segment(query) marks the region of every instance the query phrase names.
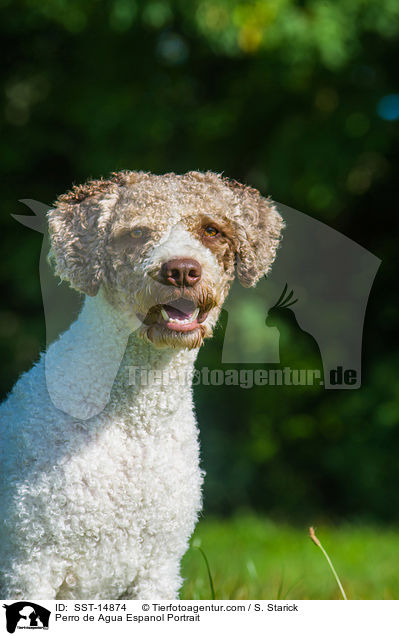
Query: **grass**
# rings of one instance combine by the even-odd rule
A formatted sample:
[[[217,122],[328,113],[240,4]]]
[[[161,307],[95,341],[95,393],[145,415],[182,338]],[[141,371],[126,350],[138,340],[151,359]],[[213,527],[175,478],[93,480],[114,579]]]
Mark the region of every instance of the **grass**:
[[[342,599],[339,588],[322,554],[309,539],[307,527],[297,528],[252,516],[246,515],[227,520],[203,520],[198,525],[189,550],[183,560],[182,572],[185,582],[181,594],[181,599],[211,599],[210,578],[206,563],[198,547],[205,553],[208,562],[216,599]],[[318,525],[316,529],[317,535],[330,555],[349,599],[399,599],[399,531],[364,525],[345,525],[338,527]]]
[[[313,542],[321,551],[325,558],[334,577],[341,592],[342,596],[344,600],[348,600],[346,594],[339,577],[326,550],[324,548],[314,532],[314,528],[310,526],[309,531],[309,537]]]

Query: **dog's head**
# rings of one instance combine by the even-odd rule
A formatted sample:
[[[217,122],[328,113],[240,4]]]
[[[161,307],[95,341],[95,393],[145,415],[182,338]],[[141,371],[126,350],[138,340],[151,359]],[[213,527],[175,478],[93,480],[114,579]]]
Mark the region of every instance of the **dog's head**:
[[[244,186],[213,173],[190,172],[183,175],[168,174],[159,176],[141,172],[115,172],[108,180],[91,181],[60,197],[49,214],[51,245],[50,257],[55,266],[56,273],[78,291],[94,296],[102,285],[107,300],[135,324],[140,320],[139,334],[157,346],[196,348],[200,346],[204,338],[210,336],[235,273],[244,286],[253,286],[268,270],[275,257],[283,222],[271,201],[262,197],[257,190]]]

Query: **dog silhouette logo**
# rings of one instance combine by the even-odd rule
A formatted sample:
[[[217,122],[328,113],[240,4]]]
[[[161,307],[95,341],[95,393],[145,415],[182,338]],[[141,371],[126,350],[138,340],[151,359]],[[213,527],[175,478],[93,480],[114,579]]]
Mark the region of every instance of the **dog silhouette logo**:
[[[255,288],[246,288],[234,281],[224,306],[224,312],[228,317],[223,343],[222,364],[289,364],[292,368],[292,341],[302,366],[301,353],[307,361],[307,368],[320,369],[325,389],[355,389],[361,386],[362,341],[366,309],[370,292],[381,261],[363,247],[326,224],[278,202],[278,209],[285,222],[283,239],[271,274],[260,280]],[[40,279],[46,326],[46,342],[47,348],[74,321],[82,306],[82,295],[70,288],[65,282],[61,284],[53,273],[47,259],[50,248],[46,217],[51,206],[29,199],[22,201],[35,215],[12,215],[14,219],[27,227],[44,234],[40,259]],[[109,402],[110,393],[124,353],[121,348],[121,359],[110,362],[103,368],[102,381],[98,382],[98,369],[85,366],[84,374],[92,373],[92,383],[97,383],[96,400],[89,403],[83,419],[88,419],[100,413]],[[58,375],[53,373],[51,356],[47,355],[45,365],[47,389],[56,408],[82,420],[82,408],[59,386]],[[73,363],[68,367],[65,363],[64,370],[67,385],[79,376]]]
[[[51,612],[47,609],[37,604],[27,601],[20,601],[9,605],[5,604],[3,606],[6,611],[6,627],[8,632],[12,634],[17,629],[48,629],[49,621]]]

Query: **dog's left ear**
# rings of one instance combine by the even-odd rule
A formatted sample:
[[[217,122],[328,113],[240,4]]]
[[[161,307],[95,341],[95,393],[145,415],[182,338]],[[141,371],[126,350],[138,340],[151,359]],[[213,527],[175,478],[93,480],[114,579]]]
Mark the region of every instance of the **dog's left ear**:
[[[236,256],[237,276],[243,286],[248,287],[254,286],[260,278],[268,272],[276,256],[276,252],[279,244],[284,223],[274,204],[271,199],[262,197],[259,192],[255,189],[234,183],[233,187],[239,202],[240,216],[236,219],[237,229],[237,249]]]

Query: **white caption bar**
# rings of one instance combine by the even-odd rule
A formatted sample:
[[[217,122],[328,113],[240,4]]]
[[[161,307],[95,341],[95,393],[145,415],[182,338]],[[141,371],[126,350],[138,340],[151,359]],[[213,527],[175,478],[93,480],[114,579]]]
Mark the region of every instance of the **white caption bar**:
[[[230,629],[236,632],[260,634],[307,636],[314,634],[329,635],[359,633],[365,636],[381,633],[386,627],[387,633],[396,628],[399,611],[399,601],[270,601],[266,600],[250,601],[59,601],[27,601],[0,601],[0,633],[12,633],[18,636],[29,636],[29,630],[35,630],[35,636],[55,634],[70,634],[72,629],[73,636],[87,635],[124,634],[164,635],[180,633],[215,635]]]

